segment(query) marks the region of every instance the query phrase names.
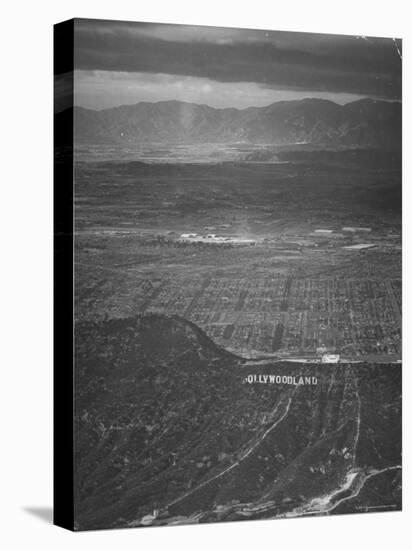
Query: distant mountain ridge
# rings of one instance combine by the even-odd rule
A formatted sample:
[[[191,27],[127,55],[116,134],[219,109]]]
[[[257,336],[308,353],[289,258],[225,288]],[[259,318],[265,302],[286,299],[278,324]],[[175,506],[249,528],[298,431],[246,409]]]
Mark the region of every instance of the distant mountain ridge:
[[[400,147],[402,107],[400,103],[363,99],[342,106],[328,100],[316,99],[304,99],[296,101],[280,101],[265,107],[250,107],[245,109],[225,108],[219,109],[204,105],[174,101],[151,103],[144,102],[97,111],[78,107],[74,108],[75,139],[77,143],[130,145],[140,143],[232,143],[239,142],[281,145],[301,143],[355,147],[382,147],[394,149]],[[62,119],[73,114],[66,111],[57,115]]]

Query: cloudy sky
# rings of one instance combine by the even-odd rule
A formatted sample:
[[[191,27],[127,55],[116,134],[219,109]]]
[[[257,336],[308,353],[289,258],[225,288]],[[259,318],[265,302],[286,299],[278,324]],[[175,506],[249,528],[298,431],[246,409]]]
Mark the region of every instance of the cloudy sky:
[[[206,104],[216,107],[243,107],[267,105],[275,101],[317,97],[343,103],[365,97],[399,100],[401,96],[401,41],[390,38],[375,38],[222,28],[86,20],[76,19],[75,27],[75,103],[88,108],[99,109],[144,101],[180,100]]]

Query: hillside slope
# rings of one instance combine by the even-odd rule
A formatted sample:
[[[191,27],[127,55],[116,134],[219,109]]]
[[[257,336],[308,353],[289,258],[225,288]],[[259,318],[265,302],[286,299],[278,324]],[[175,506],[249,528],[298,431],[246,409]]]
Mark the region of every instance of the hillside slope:
[[[75,504],[77,528],[85,529],[284,516],[325,513],[363,511],[373,506],[389,509],[400,509],[400,474],[401,448],[400,403],[401,385],[400,368],[383,365],[301,365],[286,363],[249,364],[216,346],[199,328],[178,317],[148,316],[92,323],[78,323],[76,327],[77,354],[76,359]],[[317,385],[245,384],[246,374],[266,374],[317,377]]]

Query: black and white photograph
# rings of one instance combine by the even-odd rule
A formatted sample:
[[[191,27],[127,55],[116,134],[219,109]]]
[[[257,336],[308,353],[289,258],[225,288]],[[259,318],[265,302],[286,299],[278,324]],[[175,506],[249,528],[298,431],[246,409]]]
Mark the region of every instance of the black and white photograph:
[[[347,549],[402,550],[410,548],[411,503],[410,372],[412,284],[410,161],[412,34],[408,2],[297,0],[293,2],[214,0],[203,3],[189,0],[32,2],[17,0],[3,6],[2,50],[1,321],[1,452],[0,547],[5,549],[84,550],[164,550]]]
[[[148,23],[75,19],[72,24],[74,49],[73,71],[55,74],[55,128],[73,124],[74,359],[74,530],[85,530],[391,511],[402,509],[401,356],[402,41],[398,39]],[[69,146],[63,139],[56,145],[56,163],[62,162]]]

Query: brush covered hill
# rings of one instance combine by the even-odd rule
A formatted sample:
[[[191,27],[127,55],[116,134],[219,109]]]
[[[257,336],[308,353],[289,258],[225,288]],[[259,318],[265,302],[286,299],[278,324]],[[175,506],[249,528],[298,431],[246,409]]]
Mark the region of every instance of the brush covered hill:
[[[331,101],[318,99],[304,99],[302,100],[277,102],[265,107],[252,107],[244,109],[226,108],[219,109],[204,105],[175,101],[167,101],[155,103],[142,102],[134,105],[126,105],[98,111],[77,107],[70,116],[65,112],[56,115],[62,119],[74,117],[75,143],[131,145],[144,143],[232,143],[237,142],[279,145],[301,143],[319,145],[361,147],[400,148],[401,136],[401,103],[364,99],[341,106]]]
[[[218,347],[196,326],[182,318],[154,315],[76,324],[75,520],[77,529],[169,524],[337,512],[352,512],[374,506],[400,509],[401,402],[400,369],[383,365],[307,365],[287,363],[248,363]],[[317,377],[317,385],[250,384],[245,382],[246,375],[263,373],[281,376]]]

